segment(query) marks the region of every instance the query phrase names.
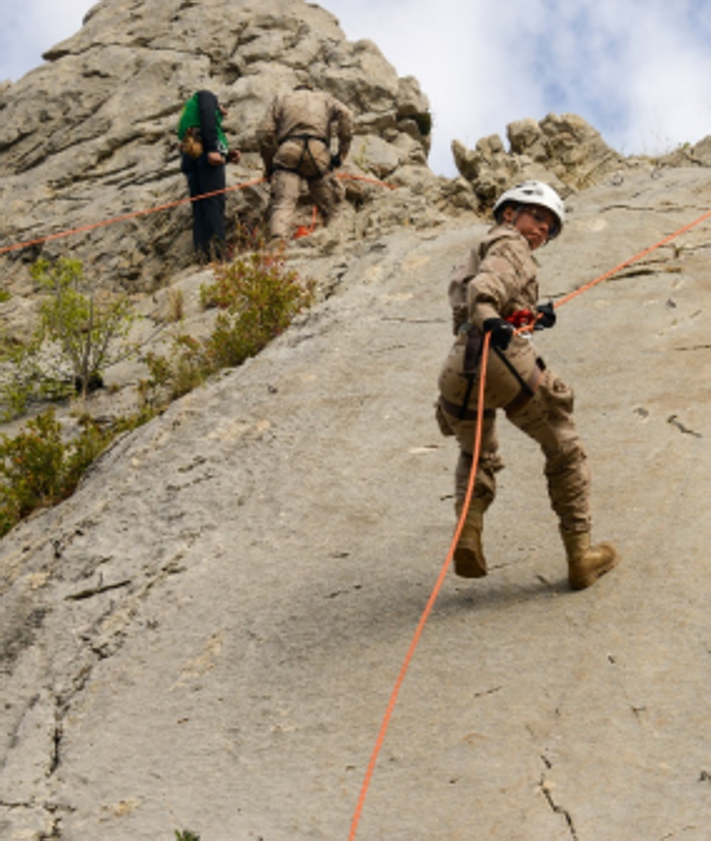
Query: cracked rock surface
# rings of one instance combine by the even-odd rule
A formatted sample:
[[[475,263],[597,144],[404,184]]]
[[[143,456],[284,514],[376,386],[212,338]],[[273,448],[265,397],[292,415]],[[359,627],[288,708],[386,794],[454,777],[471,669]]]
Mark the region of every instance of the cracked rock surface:
[[[447,553],[453,528],[453,442],[439,436],[432,410],[438,370],[450,344],[447,276],[485,224],[458,220],[429,230],[403,229],[373,241],[338,246],[329,254],[304,246],[293,257],[300,271],[332,286],[330,295],[255,359],[174,403],[162,416],[116,442],[72,498],[15,528],[0,544],[0,839],[11,841],[158,841],[188,827],[204,841],[346,839],[377,732],[412,636]],[[485,542],[492,572],[483,581],[465,582],[449,573],[409,668],[368,792],[358,835],[364,839],[538,841],[707,840],[711,787],[711,731],[706,690],[711,672],[710,584],[707,570],[710,415],[708,380],[711,228],[705,222],[560,308],[557,326],[535,337],[545,361],[576,389],[576,417],[592,463],[594,537],[616,542],[624,562],[589,590],[571,594],[555,521],[547,503],[540,452],[502,418],[499,496],[486,518]],[[558,299],[697,218],[711,205],[710,170],[678,168],[655,173],[639,169],[574,195],[564,235],[540,253],[542,297]]]

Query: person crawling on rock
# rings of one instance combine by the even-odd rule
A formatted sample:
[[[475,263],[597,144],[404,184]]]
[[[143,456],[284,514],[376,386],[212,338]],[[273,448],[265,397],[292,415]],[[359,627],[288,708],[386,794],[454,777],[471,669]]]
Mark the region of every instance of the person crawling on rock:
[[[344,190],[334,174],[348,156],[353,134],[353,118],[350,110],[329,94],[314,90],[311,85],[302,82],[293,90],[274,99],[260,123],[258,130],[259,145],[266,175],[271,181],[269,232],[272,240],[287,240],[292,236],[295,226],[296,207],[303,185],[307,186],[311,197],[321,212],[326,226],[335,219],[344,197]],[[332,151],[331,143],[333,134],[338,140],[337,152]]]
[[[454,573],[465,578],[478,578],[488,574],[482,545],[483,517],[496,495],[496,474],[502,467],[495,426],[497,410],[502,410],[511,423],[539,444],[544,456],[550,503],[557,516],[567,556],[570,588],[585,589],[620,562],[617,550],[609,542],[591,546],[590,475],[586,455],[573,419],[573,391],[545,365],[535,349],[530,331],[516,332],[525,325],[538,329],[554,327],[556,316],[552,303],[538,304],[537,266],[532,252],[561,234],[565,218],[564,203],[554,189],[540,181],[527,181],[504,192],[493,207],[496,224],[471,251],[465,264],[455,271],[448,287],[456,339],[440,373],[436,417],[443,435],[455,435],[460,449],[455,475],[455,512],[461,518],[472,468],[478,412],[482,411],[482,438],[472,497],[454,554]],[[491,334],[483,406],[479,406],[479,378],[484,333]]]
[[[181,168],[186,178],[190,196],[196,200],[191,202],[193,221],[193,246],[200,260],[223,259],[226,255],[225,210],[226,162],[238,163],[241,154],[235,149],[231,150],[222,128],[222,121],[227,112],[226,108],[220,104],[216,95],[209,90],[201,90],[193,95],[185,104],[181,113],[177,131],[182,154]]]

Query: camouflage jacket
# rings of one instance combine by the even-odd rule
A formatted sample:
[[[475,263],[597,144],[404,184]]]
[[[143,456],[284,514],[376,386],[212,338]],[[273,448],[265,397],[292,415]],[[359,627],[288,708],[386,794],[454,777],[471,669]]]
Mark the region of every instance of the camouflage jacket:
[[[288,169],[295,168],[304,150],[304,138],[311,138],[309,158],[313,159],[318,169],[324,172],[331,168],[331,141],[334,134],[338,141],[337,153],[343,161],[348,154],[353,134],[353,118],[349,109],[329,94],[308,89],[296,89],[274,99],[258,128],[259,149],[267,171],[277,167]]]
[[[480,330],[485,319],[496,317],[506,317],[521,309],[535,309],[538,299],[537,264],[527,241],[517,229],[510,225],[504,224],[493,227],[481,242],[471,250],[465,263],[455,270],[449,283],[449,298],[453,313],[453,330],[456,335],[464,323],[468,322]]]

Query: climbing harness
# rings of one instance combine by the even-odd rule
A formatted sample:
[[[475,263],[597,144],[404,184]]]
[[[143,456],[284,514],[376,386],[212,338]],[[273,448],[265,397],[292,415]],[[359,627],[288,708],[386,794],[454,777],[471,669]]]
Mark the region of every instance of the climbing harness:
[[[464,322],[459,329],[459,333],[467,333],[462,371],[462,375],[467,381],[466,389],[461,405],[454,404],[440,394],[439,401],[443,409],[461,421],[476,419],[477,410],[470,410],[469,406],[476,379],[479,374],[482,349],[482,335],[470,322]],[[492,344],[493,351],[521,388],[510,402],[502,407],[508,416],[522,409],[534,395],[540,382],[541,373],[546,367],[541,358],[536,358],[533,370],[527,378],[522,375],[498,346]],[[539,314],[526,308],[514,312],[505,319],[509,323],[520,333],[535,329],[539,321]]]
[[[310,147],[310,141],[314,140],[318,141],[328,148],[330,143],[324,138],[319,136],[306,133],[289,135],[278,141],[278,149],[287,142],[296,141],[303,143],[299,160],[295,167],[290,167],[280,164],[275,164],[273,167],[274,171],[282,171],[295,173],[300,175],[308,181],[315,180],[323,177],[328,170],[321,170],[315,159]],[[309,160],[316,174],[307,175],[302,172],[302,168],[305,160]]]
[[[536,358],[534,369],[526,381],[500,348],[492,346],[497,356],[516,380],[520,387],[519,393],[508,403],[503,408],[505,413],[510,416],[521,410],[533,397],[539,385],[542,372],[545,370],[545,365],[540,357]]]
[[[459,330],[466,331],[467,337],[464,356],[463,373],[467,380],[467,386],[461,407],[452,414],[458,415],[460,420],[464,420],[469,413],[468,408],[476,377],[479,370],[483,347],[482,334],[466,321]]]

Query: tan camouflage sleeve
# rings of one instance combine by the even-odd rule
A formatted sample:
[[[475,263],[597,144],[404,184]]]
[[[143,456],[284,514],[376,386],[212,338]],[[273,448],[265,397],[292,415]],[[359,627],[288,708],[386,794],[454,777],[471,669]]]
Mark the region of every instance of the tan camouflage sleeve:
[[[271,169],[274,156],[277,150],[278,145],[277,128],[277,116],[278,100],[274,99],[269,108],[259,124],[257,130],[257,136],[259,144],[259,150],[265,166],[268,171]]]
[[[336,132],[339,144],[338,153],[343,161],[345,161],[351,145],[353,134],[353,117],[352,112],[348,108],[338,101],[334,100],[334,107],[336,127]]]
[[[485,319],[508,316],[516,307],[521,295],[521,290],[528,281],[525,271],[525,264],[510,243],[505,243],[498,247],[494,247],[486,256],[480,265],[478,274],[468,285],[467,295],[468,299],[469,321],[481,330]]]

